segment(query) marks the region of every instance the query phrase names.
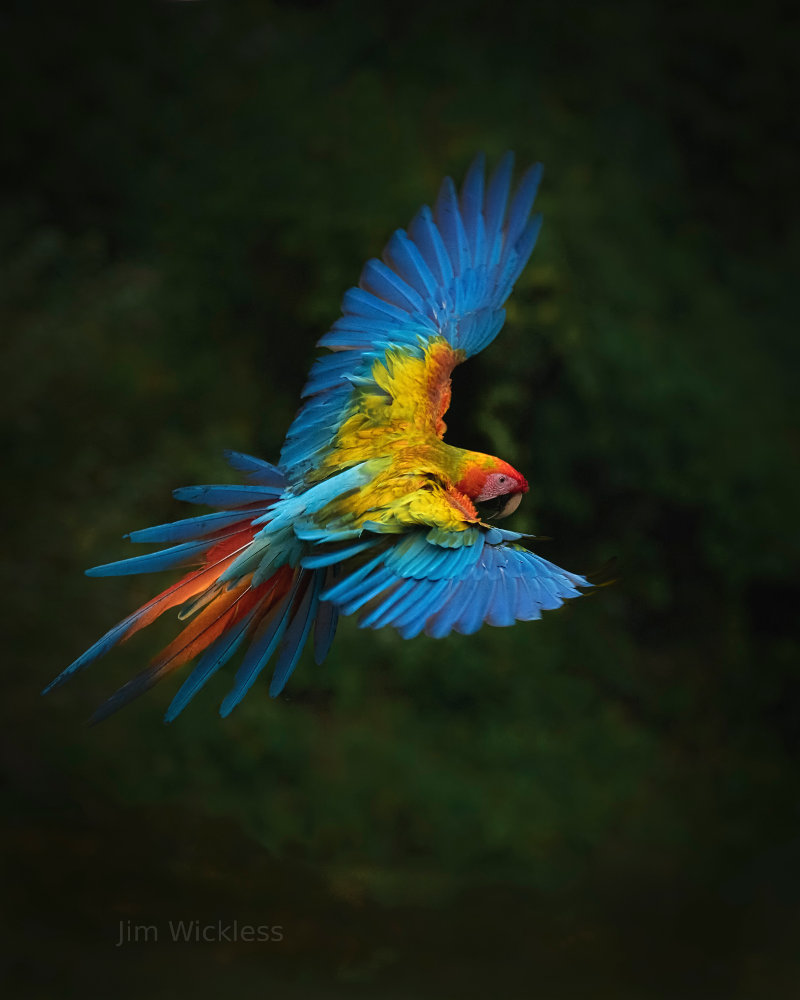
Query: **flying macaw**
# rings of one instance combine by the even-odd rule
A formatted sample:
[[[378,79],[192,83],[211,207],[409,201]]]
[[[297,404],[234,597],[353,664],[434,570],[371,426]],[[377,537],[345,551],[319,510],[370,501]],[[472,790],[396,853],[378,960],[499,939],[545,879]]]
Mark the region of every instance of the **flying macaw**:
[[[168,548],[89,569],[87,575],[101,577],[192,567],[182,578],[114,627],[50,683],[49,690],[174,607],[186,626],[149,667],[117,691],[92,717],[98,722],[195,657],[202,654],[167,709],[165,721],[173,720],[208,679],[242,647],[247,649],[220,711],[224,717],[239,703],[275,654],[269,694],[278,696],[293,671],[312,629],[315,660],[321,664],[331,646],[339,616],[360,612],[360,627],[394,626],[403,638],[476,632],[484,623],[500,627],[535,619],[590,585],[585,577],[560,568],[519,544],[523,536],[487,522],[514,512],[529,486],[522,474],[500,458],[451,446],[444,441],[452,369],[493,342],[505,319],[504,304],[533,249],[542,220],[531,212],[542,171],[539,163],[526,171],[508,202],[514,155],[507,153],[485,186],[484,156],[473,161],[458,195],[451,178],[444,179],[433,211],[425,205],[407,229],[394,232],[380,259],[371,259],[343,300],[342,315],[318,343],[329,351],[315,361],[302,395],[304,402],[289,429],[277,466],[238,452],[226,452],[230,464],[249,478],[246,485],[186,486],[173,491],[177,499],[214,508],[214,512],[129,533],[132,542],[169,544]]]

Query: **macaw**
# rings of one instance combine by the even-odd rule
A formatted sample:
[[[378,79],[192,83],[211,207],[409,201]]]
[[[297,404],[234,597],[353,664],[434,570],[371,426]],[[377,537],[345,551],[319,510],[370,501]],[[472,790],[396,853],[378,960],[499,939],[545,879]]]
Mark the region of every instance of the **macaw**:
[[[219,712],[226,717],[243,698],[274,655],[269,694],[277,697],[293,672],[312,629],[315,660],[321,664],[331,646],[339,616],[360,613],[360,627],[393,626],[403,638],[474,633],[485,623],[499,627],[536,619],[590,585],[585,577],[562,569],[520,544],[523,535],[489,523],[514,511],[529,486],[524,476],[504,460],[444,442],[452,370],[493,342],[505,320],[504,304],[533,250],[542,220],[531,213],[542,171],[540,163],[525,171],[509,201],[514,155],[506,153],[486,184],[484,157],[475,158],[458,194],[450,177],[443,182],[433,211],[425,205],[407,228],[395,231],[380,258],[367,261],[358,285],[345,293],[341,316],[318,343],[329,351],[315,361],[302,394],[303,404],[290,427],[277,465],[237,452],[226,453],[232,467],[248,476],[246,485],[185,486],[174,491],[176,499],[213,508],[213,512],[129,533],[130,542],[167,544],[168,548],[89,569],[88,576],[100,577],[189,568],[186,575],[123,620],[70,665],[45,690],[54,687],[174,607],[186,626],[149,667],[114,693],[92,718],[98,722],[195,657],[201,656],[170,703],[164,721],[172,721],[198,691],[239,649],[247,648]]]

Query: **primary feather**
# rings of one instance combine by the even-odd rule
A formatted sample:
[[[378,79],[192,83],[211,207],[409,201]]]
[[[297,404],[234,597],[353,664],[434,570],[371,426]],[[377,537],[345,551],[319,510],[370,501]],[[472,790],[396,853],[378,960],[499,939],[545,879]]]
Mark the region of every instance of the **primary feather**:
[[[360,614],[360,627],[394,626],[405,639],[424,631],[432,637],[533,620],[589,586],[585,577],[560,569],[519,544],[523,536],[484,523],[479,512],[485,502],[496,516],[513,509],[528,486],[521,474],[499,458],[453,447],[444,441],[452,368],[489,345],[504,324],[504,303],[534,247],[542,219],[530,215],[542,172],[538,163],[523,174],[509,202],[514,157],[508,153],[486,183],[483,156],[472,162],[459,194],[450,178],[444,180],[433,210],[423,207],[407,229],[394,232],[381,258],[367,261],[357,286],[344,295],[341,317],[319,343],[330,351],[315,361],[302,395],[304,403],[288,431],[278,466],[237,452],[226,453],[232,466],[250,477],[246,485],[187,486],[174,491],[177,499],[214,508],[213,512],[129,533],[131,542],[167,543],[168,548],[97,567],[87,573],[102,576],[194,567],[186,576],[112,629],[57,677],[47,691],[173,607],[188,624],[150,667],[115,693],[95,715],[102,719],[193,658],[201,657],[167,709],[166,721],[174,719],[209,678],[244,647],[244,658],[220,710],[226,716],[242,699],[277,652],[269,693],[274,696],[284,689],[313,627],[315,659],[321,663],[331,646],[339,614]]]

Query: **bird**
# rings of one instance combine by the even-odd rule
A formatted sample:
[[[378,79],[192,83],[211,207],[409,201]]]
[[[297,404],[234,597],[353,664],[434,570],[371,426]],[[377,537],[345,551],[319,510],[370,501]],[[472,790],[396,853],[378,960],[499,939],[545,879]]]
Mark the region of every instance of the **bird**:
[[[232,450],[225,455],[244,483],[180,487],[172,492],[177,499],[212,511],[129,533],[126,539],[168,547],[86,570],[92,578],[184,569],[185,575],[110,630],[47,685],[49,691],[174,608],[183,629],[149,665],[102,704],[90,721],[101,721],[189,662],[197,660],[168,706],[164,719],[171,723],[212,676],[239,652],[240,662],[219,710],[225,718],[241,701],[273,659],[269,695],[281,694],[313,630],[314,659],[322,664],[331,646],[340,615],[358,615],[361,628],[393,627],[406,640],[423,632],[434,638],[537,619],[591,586],[587,577],[560,568],[529,549],[528,536],[495,524],[516,510],[529,487],[524,476],[501,458],[453,446],[444,440],[453,368],[492,344],[505,322],[504,305],[533,250],[543,221],[532,210],[542,174],[541,163],[526,169],[512,190],[514,155],[508,152],[487,178],[485,155],[479,154],[468,169],[460,189],[446,176],[432,208],[424,205],[407,228],[394,231],[380,258],[371,258],[342,300],[342,314],[316,345],[327,350],[315,360],[276,464]]]

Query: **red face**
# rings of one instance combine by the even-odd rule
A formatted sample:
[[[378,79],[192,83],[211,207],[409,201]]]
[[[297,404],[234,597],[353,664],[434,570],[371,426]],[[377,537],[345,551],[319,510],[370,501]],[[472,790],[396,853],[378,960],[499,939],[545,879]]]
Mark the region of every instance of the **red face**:
[[[528,484],[524,477],[511,466],[500,460],[494,460],[493,464],[487,468],[471,468],[465,477],[457,484],[457,488],[467,495],[474,502],[480,504],[493,501],[491,517],[498,518],[507,516],[515,511],[519,505],[522,494],[528,491]],[[504,503],[501,498],[507,498]]]

